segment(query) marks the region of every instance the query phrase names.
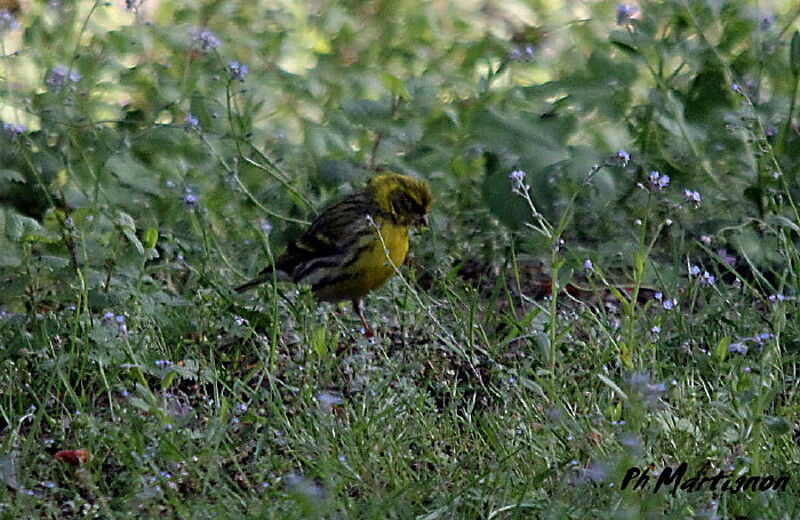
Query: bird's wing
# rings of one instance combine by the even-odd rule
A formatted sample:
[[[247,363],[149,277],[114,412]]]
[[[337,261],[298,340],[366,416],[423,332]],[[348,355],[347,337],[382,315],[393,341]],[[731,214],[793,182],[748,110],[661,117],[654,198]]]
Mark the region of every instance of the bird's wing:
[[[374,209],[365,193],[359,192],[325,209],[301,236],[289,244],[286,250],[276,261],[276,268],[292,276],[296,282],[308,274],[316,267],[332,267],[340,264],[346,254],[352,250],[355,242],[368,233],[375,233],[365,216]]]

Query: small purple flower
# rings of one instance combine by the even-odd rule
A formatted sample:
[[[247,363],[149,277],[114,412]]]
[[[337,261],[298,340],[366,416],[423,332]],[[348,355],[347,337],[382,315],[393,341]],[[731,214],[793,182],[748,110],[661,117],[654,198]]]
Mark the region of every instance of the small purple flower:
[[[735,82],[731,84],[731,89],[738,94],[739,94],[743,96],[745,95],[744,89],[737,83]]]
[[[508,59],[511,61],[531,61],[533,58],[535,50],[532,44],[528,43],[522,48],[516,45],[511,48],[508,54]]]
[[[617,25],[622,25],[626,23],[638,12],[638,8],[634,5],[619,4],[616,9],[616,19]]]
[[[209,30],[204,28],[191,28],[189,31],[189,35],[192,40],[194,47],[204,53],[204,54],[220,46],[221,42],[215,34]]]
[[[695,265],[691,265],[689,269],[689,274],[692,276],[698,276],[701,272],[701,268]]]
[[[4,9],[0,11],[0,35],[2,35],[5,31],[17,29],[19,26],[19,24],[10,11]]]
[[[767,299],[771,302],[781,302],[785,300],[785,296],[781,293],[776,293],[778,294],[770,295]]]
[[[24,125],[18,124],[9,123],[5,123],[2,128],[10,135],[12,139],[17,137],[25,133],[26,129]]]
[[[700,194],[696,191],[686,189],[684,191],[685,201],[689,204],[694,208],[698,208],[702,200]]]
[[[752,372],[751,371],[751,367],[747,366],[746,366],[742,368],[743,372],[748,373]]]
[[[230,79],[233,81],[238,81],[243,82],[245,78],[249,72],[249,68],[245,65],[237,61],[231,61],[229,64],[228,69],[230,73]]]
[[[678,303],[676,298],[671,298],[673,299],[664,300],[662,303],[663,308],[666,310],[672,310],[677,304]]]
[[[525,172],[521,170],[514,170],[509,174],[509,178],[516,183],[521,184],[526,176],[526,172]]]
[[[184,130],[188,132],[193,131],[200,131],[200,127],[199,120],[194,116],[190,113],[186,113],[184,117]]]
[[[189,205],[193,205],[197,203],[199,199],[198,200],[198,196],[192,193],[186,193],[184,197],[184,202]]]
[[[614,159],[622,163],[622,166],[626,166],[630,161],[630,156],[626,150],[622,149],[621,149],[614,155]]]
[[[703,272],[699,279],[700,286],[713,286],[716,280],[715,276],[711,274],[707,271],[703,271]]]
[[[727,252],[727,250],[723,248],[716,251],[716,252],[721,258],[724,263],[730,266],[735,266],[737,263],[737,258]]]
[[[760,29],[763,31],[767,31],[773,26],[774,22],[774,14],[767,12],[761,14],[759,22],[760,22]]]
[[[81,75],[76,71],[70,71],[70,69],[63,64],[57,64],[46,77],[45,82],[48,86],[51,92],[59,92],[66,86],[68,82],[76,83],[80,81]]]
[[[102,317],[101,319],[104,321],[109,321],[115,318],[113,317],[115,316],[113,312],[105,312]]]
[[[651,328],[651,332],[654,336],[658,336],[659,335],[661,331],[661,327],[656,325]]]
[[[593,270],[593,264],[591,260],[590,259],[586,259],[583,264],[583,268],[587,270]]]
[[[660,191],[665,188],[669,183],[671,178],[667,175],[662,175],[657,171],[651,171],[648,175],[648,181],[651,188],[655,191]]]
[[[700,239],[701,243],[707,246],[710,246],[712,242],[712,237],[709,235],[701,235]]]
[[[168,366],[172,364],[172,362],[168,360],[157,360],[153,363],[158,367],[164,367]]]
[[[273,227],[270,221],[263,219],[260,222],[260,227],[265,234],[269,234],[273,229]]]
[[[653,298],[658,301],[662,301],[663,299],[663,293],[661,292],[655,292]]]

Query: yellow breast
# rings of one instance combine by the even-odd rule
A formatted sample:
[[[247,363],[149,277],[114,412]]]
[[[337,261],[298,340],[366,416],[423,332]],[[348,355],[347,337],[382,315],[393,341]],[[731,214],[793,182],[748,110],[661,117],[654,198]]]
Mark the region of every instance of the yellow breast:
[[[404,262],[409,248],[408,233],[408,227],[391,224],[384,224],[380,229],[380,233],[383,240],[383,244],[378,238],[376,233],[374,244],[369,250],[364,253],[355,266],[356,270],[360,272],[361,286],[365,289],[364,294],[382,285],[395,274],[395,267],[399,268]],[[388,251],[388,260],[384,245]]]
[[[361,251],[358,255],[357,260],[342,270],[330,283],[321,285],[315,292],[320,299],[330,301],[337,301],[349,299],[360,299],[369,292],[381,286],[395,274],[395,268],[399,268],[404,262],[409,248],[408,227],[384,222],[380,227],[380,232],[383,242],[379,238],[376,229],[375,234],[367,236],[360,247]]]

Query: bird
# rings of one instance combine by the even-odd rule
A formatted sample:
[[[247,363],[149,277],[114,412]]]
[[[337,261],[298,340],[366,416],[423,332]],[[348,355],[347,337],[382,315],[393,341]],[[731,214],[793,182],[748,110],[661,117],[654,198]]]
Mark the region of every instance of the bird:
[[[364,329],[364,334],[372,335],[363,313],[363,298],[371,291],[384,285],[405,261],[409,248],[409,228],[417,226],[427,227],[433,196],[429,184],[424,180],[397,173],[382,173],[371,178],[364,189],[353,193],[344,199],[325,208],[301,235],[289,243],[285,251],[275,259],[274,265],[266,267],[253,279],[235,288],[236,292],[241,293],[271,280],[274,274],[289,278],[297,284],[309,285],[313,294],[321,301],[330,302],[351,301]]]

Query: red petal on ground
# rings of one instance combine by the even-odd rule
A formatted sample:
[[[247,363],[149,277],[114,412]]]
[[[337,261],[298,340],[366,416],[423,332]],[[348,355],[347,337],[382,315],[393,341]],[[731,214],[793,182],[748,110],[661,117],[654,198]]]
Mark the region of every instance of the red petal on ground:
[[[69,464],[76,465],[82,464],[88,461],[89,457],[89,452],[85,449],[80,449],[76,450],[62,450],[55,453],[54,457],[56,461]]]

